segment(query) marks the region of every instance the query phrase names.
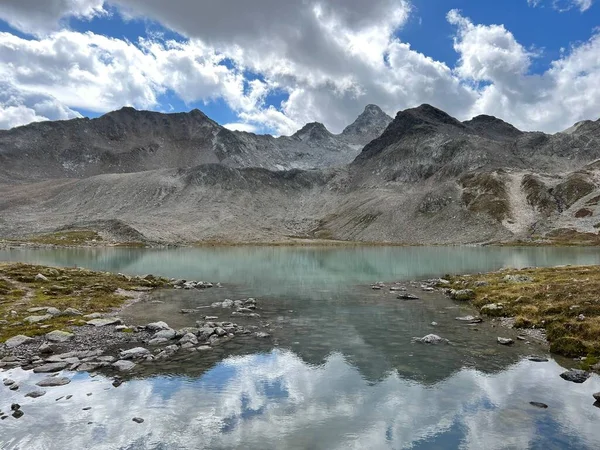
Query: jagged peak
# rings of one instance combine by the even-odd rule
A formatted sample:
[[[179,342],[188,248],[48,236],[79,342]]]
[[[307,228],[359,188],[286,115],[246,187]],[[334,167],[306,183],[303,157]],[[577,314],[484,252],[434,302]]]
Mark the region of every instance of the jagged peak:
[[[368,135],[375,133],[377,135],[381,133],[393,119],[384,112],[379,106],[372,104],[368,104],[354,122],[345,128],[342,133],[344,135],[359,135],[363,134]],[[370,136],[371,140],[374,136]]]
[[[395,120],[401,119],[406,116],[411,116],[418,119],[422,122],[454,125],[460,128],[464,128],[464,125],[459,121],[441,109],[425,103],[417,107],[398,112]]]
[[[291,136],[303,140],[307,138],[320,138],[332,136],[323,123],[317,122],[310,122],[305,125],[299,130]]]

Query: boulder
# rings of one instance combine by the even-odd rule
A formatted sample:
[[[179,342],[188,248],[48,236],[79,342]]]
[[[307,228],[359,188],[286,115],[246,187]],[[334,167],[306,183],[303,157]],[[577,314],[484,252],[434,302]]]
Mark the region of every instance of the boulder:
[[[6,347],[11,349],[30,342],[34,341],[34,339],[30,337],[22,335],[18,335],[9,339],[5,342]]]
[[[506,275],[503,279],[504,282],[511,283],[526,283],[531,282],[534,280],[530,277],[525,275],[515,274],[513,275]]]
[[[155,332],[163,330],[166,330],[170,329],[169,325],[162,321],[158,321],[160,322],[155,322],[147,324],[146,327],[147,330]]]
[[[493,304],[484,305],[480,310],[482,314],[488,314],[493,315],[498,312],[503,310],[503,305],[500,303],[491,303]]]
[[[483,320],[479,317],[468,315],[470,316],[458,317],[454,318],[458,321],[465,322],[471,324],[475,324],[483,322]]]
[[[128,350],[122,351],[119,356],[121,360],[138,359],[144,358],[145,357],[151,354],[151,353],[148,349],[141,347],[137,347]]]
[[[198,339],[194,334],[190,333],[184,335],[179,341],[180,346],[181,345],[188,344],[197,345],[198,343]]]
[[[113,325],[117,325],[122,324],[122,319],[114,317],[112,318],[100,318],[94,319],[87,321],[87,324],[90,325],[97,327],[101,327]]]
[[[450,292],[450,296],[453,300],[460,301],[466,301],[473,300],[475,297],[475,293],[473,290],[469,289],[464,289],[460,290],[451,290]]]
[[[434,334],[430,334],[420,338],[413,338],[413,341],[428,344],[436,344],[447,343],[450,342],[446,339],[440,337],[440,336]]]
[[[66,368],[69,364],[67,361],[60,361],[56,362],[52,362],[45,364],[44,364],[33,369],[34,374],[35,373],[46,373],[57,372],[62,370]]]
[[[65,377],[47,377],[35,384],[40,387],[54,387],[63,386],[68,384],[72,381],[69,378]]]
[[[39,273],[35,276],[35,280],[38,281],[44,282],[48,282],[50,280],[47,277],[42,274],[39,274]]]
[[[49,341],[55,343],[63,343],[68,341],[74,338],[74,334],[67,332],[59,330],[55,330],[45,335],[45,338]]]
[[[112,364],[113,365],[111,366],[120,371],[127,372],[125,371],[130,371],[137,365],[133,362],[128,360],[120,360],[116,362]]]
[[[80,316],[84,315],[78,310],[73,308],[66,308],[62,313],[63,316],[69,316],[73,317]]]
[[[53,316],[49,314],[45,314],[47,315],[37,316],[29,316],[24,319],[24,321],[33,324],[33,323],[37,323],[51,319]]]
[[[562,373],[560,377],[567,381],[578,383],[584,383],[592,375],[588,372],[583,370],[576,369],[572,369]]]
[[[35,390],[26,394],[25,397],[34,398],[38,398],[44,396],[46,393],[46,391],[42,390]]]
[[[164,329],[155,333],[153,336],[153,339],[160,339],[171,340],[175,338],[176,336],[176,331],[172,329],[168,328],[170,329]]]
[[[497,340],[498,344],[505,345],[510,345],[514,344],[514,341],[512,339],[508,338],[498,337]]]

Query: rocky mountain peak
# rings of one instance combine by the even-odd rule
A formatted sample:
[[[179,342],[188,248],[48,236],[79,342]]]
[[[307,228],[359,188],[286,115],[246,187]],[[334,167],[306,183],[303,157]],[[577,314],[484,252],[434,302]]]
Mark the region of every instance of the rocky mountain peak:
[[[296,138],[303,141],[308,140],[322,140],[328,138],[332,136],[331,134],[323,124],[319,122],[312,122],[307,124],[294,134],[292,137]]]
[[[524,133],[512,125],[496,117],[488,115],[479,115],[470,120],[462,123],[474,131],[478,134],[490,139],[497,140],[511,140],[517,138]]]
[[[342,132],[342,136],[359,140],[361,144],[365,145],[372,140],[381,135],[381,134],[392,121],[393,119],[384,112],[377,105],[369,104],[353,123],[346,127]]]

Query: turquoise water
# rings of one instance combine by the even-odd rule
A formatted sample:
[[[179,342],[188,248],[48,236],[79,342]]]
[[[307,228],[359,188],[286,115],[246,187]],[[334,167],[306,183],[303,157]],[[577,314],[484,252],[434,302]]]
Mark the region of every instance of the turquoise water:
[[[235,341],[211,353],[181,358],[164,365],[153,365],[115,389],[103,375],[67,374],[74,381],[34,400],[22,396],[41,376],[18,370],[0,373],[0,378],[9,377],[23,385],[17,394],[0,385],[0,410],[6,411],[16,400],[26,413],[23,418],[0,421],[0,448],[38,449],[69,448],[128,449],[350,449],[454,449],[557,448],[600,449],[600,409],[593,406],[592,394],[600,390],[600,377],[594,376],[580,386],[560,379],[563,368],[555,361],[532,363],[525,356],[545,353],[541,347],[520,342],[509,348],[496,345],[496,336],[515,336],[490,322],[471,328],[453,319],[473,311],[438,294],[421,293],[417,286],[410,288],[422,298],[417,302],[400,302],[388,291],[371,291],[369,284],[378,281],[391,282],[435,277],[448,273],[481,272],[507,267],[600,263],[600,254],[594,249],[438,247],[403,248],[240,248],[142,250],[144,249],[0,250],[0,260],[83,267],[133,274],[155,273],[165,276],[223,282],[224,288],[201,291],[165,291],[154,297],[163,303],[139,303],[124,314],[129,322],[164,319],[174,327],[191,325],[195,319],[178,313],[181,308],[203,306],[225,298],[257,297],[274,339],[250,346]],[[411,343],[411,338],[434,332],[452,341],[449,346],[429,346]],[[529,401],[547,403],[549,409],[536,409]],[[145,418],[143,425],[132,422],[133,416]],[[55,400],[63,395],[74,395],[71,400]]]

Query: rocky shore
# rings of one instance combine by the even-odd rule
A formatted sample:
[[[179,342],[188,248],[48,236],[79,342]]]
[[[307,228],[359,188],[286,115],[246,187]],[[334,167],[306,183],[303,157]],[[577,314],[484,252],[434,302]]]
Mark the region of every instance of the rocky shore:
[[[0,346],[0,369],[20,368],[43,373],[55,373],[63,370],[88,372],[99,370],[122,372],[132,371],[138,363],[169,358],[176,354],[209,351],[215,346],[241,335],[264,339],[270,337],[264,323],[242,326],[230,321],[218,321],[218,316],[204,316],[191,327],[175,330],[162,320],[141,326],[125,324],[118,314],[123,308],[143,299],[156,289],[203,290],[221,285],[203,281],[169,280],[151,275],[131,277],[82,269],[54,268],[22,264],[0,265],[0,335],[4,341]],[[210,306],[226,312],[230,319],[259,320],[257,299],[248,298],[243,300],[225,299]],[[181,310],[182,314],[202,314],[201,309]],[[9,385],[14,390],[19,388],[14,384]]]

